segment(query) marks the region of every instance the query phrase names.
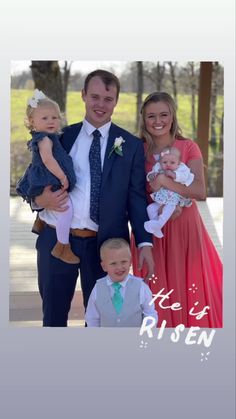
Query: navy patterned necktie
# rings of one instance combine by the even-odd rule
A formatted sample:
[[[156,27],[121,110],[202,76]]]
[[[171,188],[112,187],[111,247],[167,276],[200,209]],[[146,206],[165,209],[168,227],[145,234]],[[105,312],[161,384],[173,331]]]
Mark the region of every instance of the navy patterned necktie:
[[[102,173],[101,164],[101,153],[100,140],[101,134],[99,130],[95,130],[93,133],[93,140],[90,149],[89,153],[90,173],[91,186],[90,193],[90,216],[91,220],[98,224],[99,224],[99,205],[100,193]]]

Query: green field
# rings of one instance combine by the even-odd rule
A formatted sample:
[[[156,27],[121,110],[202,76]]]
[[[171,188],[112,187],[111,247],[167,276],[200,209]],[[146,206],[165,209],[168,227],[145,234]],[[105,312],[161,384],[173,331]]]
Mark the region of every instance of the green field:
[[[11,90],[11,142],[29,140],[30,135],[24,125],[25,110],[27,101],[32,96],[32,91],[28,90]],[[136,95],[133,93],[121,93],[118,104],[114,111],[113,122],[134,133],[135,129],[136,101]],[[178,95],[178,118],[179,124],[183,131],[183,134],[187,137],[192,137],[191,120],[191,100],[190,95]],[[68,92],[67,101],[67,116],[68,125],[82,120],[84,115],[84,104],[81,98],[80,92]],[[218,97],[217,110],[217,115],[220,121],[223,109],[223,97]],[[218,135],[220,126],[217,122],[216,130]],[[196,110],[197,108],[197,101],[196,103]],[[144,96],[145,99],[146,94]]]

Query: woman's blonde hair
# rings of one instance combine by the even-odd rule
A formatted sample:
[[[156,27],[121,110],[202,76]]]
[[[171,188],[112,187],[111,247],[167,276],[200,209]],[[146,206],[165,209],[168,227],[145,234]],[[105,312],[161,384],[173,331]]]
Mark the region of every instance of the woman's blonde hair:
[[[45,98],[43,99],[39,99],[37,102],[37,106],[35,107],[33,107],[28,103],[26,110],[26,115],[24,121],[25,127],[31,131],[34,129],[31,120],[33,116],[34,111],[39,107],[46,107],[50,106],[55,108],[55,109],[58,114],[60,122],[60,127],[61,129],[64,124],[63,118],[63,114],[61,113],[59,105],[56,102],[49,98],[45,96]],[[61,131],[60,129],[60,131],[59,134]]]
[[[161,102],[165,103],[168,107],[173,120],[170,131],[170,133],[173,138],[177,137],[179,139],[183,139],[182,131],[178,124],[176,112],[176,105],[172,97],[168,93],[164,92],[154,92],[147,96],[143,103],[141,108],[140,129],[139,136],[146,142],[147,146],[147,154],[152,154],[154,145],[153,141],[151,136],[146,129],[145,122],[145,110],[147,106],[151,103],[156,103]]]

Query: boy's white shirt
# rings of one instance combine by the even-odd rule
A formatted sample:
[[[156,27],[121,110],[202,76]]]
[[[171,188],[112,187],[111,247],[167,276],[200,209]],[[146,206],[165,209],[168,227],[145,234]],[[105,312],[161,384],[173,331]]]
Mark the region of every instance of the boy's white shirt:
[[[142,308],[142,312],[144,317],[151,316],[155,318],[157,323],[158,316],[154,305],[155,304],[149,305],[149,303],[152,299],[152,293],[148,285],[141,281],[140,292],[140,305]],[[100,317],[96,307],[97,289],[96,283],[93,289],[89,298],[87,309],[85,315],[85,320],[88,327],[100,327]],[[130,277],[133,275],[129,274],[124,280],[120,282],[121,286],[120,291],[123,298],[125,298],[126,287]],[[106,283],[109,288],[110,295],[112,299],[114,293],[114,289],[112,286],[113,282],[110,278],[108,274],[105,278],[106,278]]]

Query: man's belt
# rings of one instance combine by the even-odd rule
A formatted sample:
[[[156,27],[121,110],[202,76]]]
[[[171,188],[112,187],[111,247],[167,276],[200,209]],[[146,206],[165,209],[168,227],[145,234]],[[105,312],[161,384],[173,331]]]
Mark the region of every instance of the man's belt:
[[[93,230],[87,229],[71,228],[70,230],[70,234],[74,237],[79,237],[84,238],[95,237],[97,236],[97,232]],[[48,224],[47,224],[48,226],[54,228],[55,230],[55,226]]]

